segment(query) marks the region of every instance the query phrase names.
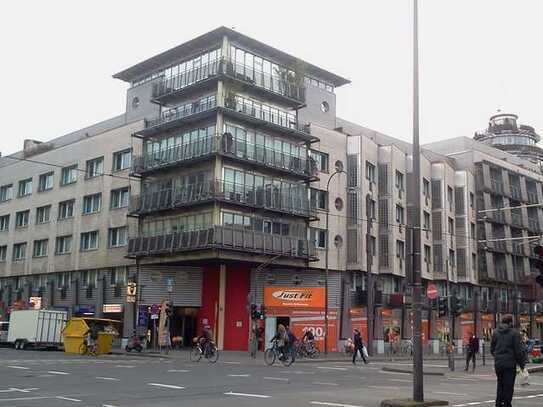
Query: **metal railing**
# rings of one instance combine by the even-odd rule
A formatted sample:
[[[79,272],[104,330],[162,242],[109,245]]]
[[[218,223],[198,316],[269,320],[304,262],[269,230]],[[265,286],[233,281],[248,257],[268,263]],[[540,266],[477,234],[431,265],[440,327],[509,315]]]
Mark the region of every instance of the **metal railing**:
[[[306,260],[315,258],[316,252],[312,244],[307,240],[291,236],[280,236],[247,230],[240,227],[222,226],[210,226],[209,228],[195,231],[179,232],[149,237],[138,237],[129,239],[128,252],[129,256],[146,256],[213,248],[220,249],[227,249],[260,254],[281,255],[288,257],[301,258]]]
[[[511,196],[512,198],[520,200],[522,197],[521,189],[520,186],[514,185],[511,184],[510,186]]]
[[[528,229],[532,230],[530,231],[539,232],[540,230],[539,223],[538,219],[532,218],[528,218]]]
[[[217,59],[199,67],[188,70],[171,77],[162,79],[161,81],[156,83],[153,88],[153,97],[157,98],[168,95],[188,87],[192,85],[205,80],[216,75],[220,72],[221,60]]]
[[[539,202],[538,199],[537,192],[530,191],[529,190],[527,194],[528,202],[528,203],[532,204],[536,204]]]
[[[145,120],[145,127],[150,128],[181,119],[214,109],[217,105],[216,95],[212,95],[194,102],[184,104],[162,112],[157,118]]]
[[[184,144],[177,145],[161,150],[134,157],[133,162],[133,172],[138,173],[171,166],[186,161],[190,161],[217,153],[221,153],[245,161],[277,169],[301,176],[311,176],[315,171],[314,164],[308,157],[298,157],[257,144],[248,142],[244,139],[233,137],[229,132],[221,136],[208,137]]]
[[[252,207],[259,208],[307,217],[316,215],[316,211],[310,208],[306,190],[304,193],[304,186],[292,184],[293,190],[287,191],[273,185],[268,185],[256,188],[251,186],[218,180],[213,180],[202,183],[190,184],[182,187],[170,188],[147,192],[131,197],[130,212],[142,214],[163,210],[177,208],[214,200],[218,200],[240,204]]]
[[[490,182],[491,190],[496,193],[503,195],[504,193],[504,185],[502,181],[499,181],[495,179],[491,179]]]
[[[521,227],[523,226],[522,214],[516,213],[512,211],[511,214],[511,221],[512,225],[513,225]]]

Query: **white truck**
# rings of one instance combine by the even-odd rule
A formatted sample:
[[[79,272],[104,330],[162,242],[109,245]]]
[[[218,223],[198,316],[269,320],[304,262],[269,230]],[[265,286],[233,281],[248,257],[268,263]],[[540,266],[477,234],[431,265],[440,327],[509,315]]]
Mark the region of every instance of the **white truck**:
[[[67,311],[45,310],[18,310],[11,312],[7,341],[20,351],[28,347],[41,348],[59,348],[63,346],[62,336],[62,332],[66,324],[67,318]]]

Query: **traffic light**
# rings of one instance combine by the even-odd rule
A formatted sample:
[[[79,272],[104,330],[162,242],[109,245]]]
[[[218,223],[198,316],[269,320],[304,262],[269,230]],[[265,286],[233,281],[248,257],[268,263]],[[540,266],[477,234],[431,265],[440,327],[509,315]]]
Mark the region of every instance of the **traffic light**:
[[[459,316],[463,311],[463,304],[462,299],[455,296],[454,295],[451,299],[451,306],[452,310],[451,310],[454,316]]]
[[[439,298],[438,301],[438,313],[439,317],[442,317],[446,315],[447,313],[447,298]]]
[[[259,318],[259,314],[257,309],[257,305],[255,304],[251,304],[250,307],[251,319],[254,320],[258,319]]]
[[[260,319],[265,319],[266,315],[266,310],[264,305],[261,305],[260,310]]]

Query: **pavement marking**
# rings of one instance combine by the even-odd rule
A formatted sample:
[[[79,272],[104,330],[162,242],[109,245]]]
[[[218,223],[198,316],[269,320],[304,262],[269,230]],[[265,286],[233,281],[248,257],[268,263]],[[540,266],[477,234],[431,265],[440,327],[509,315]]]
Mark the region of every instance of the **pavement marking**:
[[[479,380],[471,378],[457,377],[449,377],[446,379],[450,380],[465,381],[477,381]]]
[[[302,375],[300,374],[307,375],[312,375],[316,374],[316,372],[310,371],[296,371],[284,370],[286,371],[282,371],[279,373],[288,374],[295,374]]]
[[[334,386],[338,386],[340,385],[336,383],[324,382],[314,382],[312,383],[317,385]]]
[[[4,399],[0,399],[0,402],[22,401],[33,400],[37,400],[50,399],[53,397],[47,396],[37,396],[33,397],[28,397],[14,398]]]
[[[40,388],[33,388],[21,389],[13,387],[10,388],[5,390],[0,390],[0,393],[13,392],[20,392],[27,393],[34,390],[38,390]]]
[[[268,380],[283,381],[287,382],[290,380],[286,378],[270,377],[264,377],[262,378]]]
[[[445,391],[431,391],[431,393],[447,395],[460,396],[468,396],[468,394],[464,393],[445,392],[443,392]]]
[[[147,385],[151,386],[167,388],[173,389],[177,389],[182,390],[180,389],[185,389],[185,387],[181,387],[181,386],[165,384],[157,383],[147,383]]]
[[[47,371],[47,373],[55,375],[68,375],[71,373],[60,371]]]
[[[397,386],[382,386],[372,385],[367,387],[378,389],[394,390],[398,390],[401,388]]]
[[[238,365],[242,363],[238,361],[223,361],[220,363],[227,364],[234,364]]]
[[[228,374],[228,377],[250,377],[250,374]]]
[[[183,369],[171,369],[166,372],[175,373],[185,373],[189,372],[189,370]]]
[[[83,400],[68,397],[60,396],[56,396],[55,398],[57,399],[69,401],[76,402],[80,402]]]
[[[19,366],[8,365],[7,367],[6,365],[6,367],[14,369],[27,370],[31,369],[29,367]]]
[[[104,404],[103,407],[118,407],[113,405],[108,404]]]
[[[229,391],[231,392],[224,393],[224,395],[237,396],[245,397],[262,398],[268,398],[271,396],[258,394],[241,393],[235,392]]]
[[[346,371],[347,369],[348,368],[340,367],[333,367],[321,366],[316,367],[319,369],[332,370]]]
[[[388,379],[388,381],[399,382],[412,383],[412,380],[404,379]]]
[[[120,381],[120,379],[111,377],[102,377],[98,376],[100,377],[94,377],[97,379],[101,380],[116,381]]]
[[[355,405],[329,402],[311,401],[310,404],[316,405],[320,405],[336,407],[364,407],[361,405]]]
[[[121,368],[134,368],[137,366],[131,365],[117,365],[114,367]]]

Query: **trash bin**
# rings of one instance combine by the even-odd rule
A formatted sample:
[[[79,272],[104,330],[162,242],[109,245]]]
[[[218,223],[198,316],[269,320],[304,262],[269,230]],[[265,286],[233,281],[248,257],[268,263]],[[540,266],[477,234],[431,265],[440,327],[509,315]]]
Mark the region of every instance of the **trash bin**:
[[[111,352],[113,340],[119,334],[110,328],[115,324],[119,324],[121,322],[114,320],[97,318],[79,317],[70,318],[63,331],[65,353],[71,353],[80,354],[80,348],[85,339],[87,333],[92,325],[96,325],[99,327],[98,338],[96,342],[97,348],[97,354],[106,354]]]
[[[69,320],[64,329],[62,333],[64,341],[64,348],[66,353],[73,353],[78,354],[85,337],[85,335],[89,328],[87,324],[83,318],[76,318],[74,317]]]
[[[97,353],[100,354],[106,354],[111,353],[112,346],[114,338],[115,338],[116,334],[107,332],[99,332],[98,334],[97,345]]]

